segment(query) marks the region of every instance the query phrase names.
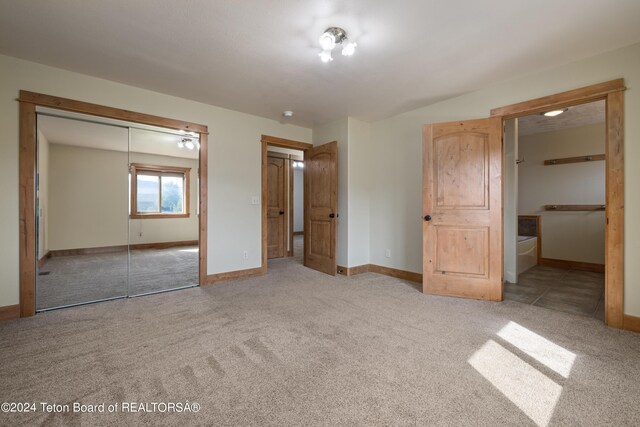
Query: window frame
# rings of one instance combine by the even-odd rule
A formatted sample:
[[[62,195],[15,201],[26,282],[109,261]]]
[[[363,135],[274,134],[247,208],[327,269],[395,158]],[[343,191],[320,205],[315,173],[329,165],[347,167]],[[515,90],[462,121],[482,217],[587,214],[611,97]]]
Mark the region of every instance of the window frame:
[[[130,212],[130,218],[137,219],[182,218],[190,218],[190,178],[191,168],[174,166],[161,166],[136,163],[131,163],[130,168],[131,183],[130,190],[131,201]],[[162,173],[173,174],[183,174],[183,212],[174,214],[162,212],[137,212],[137,175],[144,172],[150,172],[158,174],[162,177]],[[161,177],[160,179],[159,189],[160,205],[161,210],[162,191]]]

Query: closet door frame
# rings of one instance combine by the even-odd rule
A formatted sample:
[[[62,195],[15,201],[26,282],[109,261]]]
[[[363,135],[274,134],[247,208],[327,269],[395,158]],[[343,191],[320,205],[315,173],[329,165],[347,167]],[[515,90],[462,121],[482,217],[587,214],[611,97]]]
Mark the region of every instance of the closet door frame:
[[[37,149],[36,106],[44,107],[155,126],[198,133],[200,140],[199,175],[199,285],[205,285],[207,274],[206,262],[207,258],[207,198],[208,154],[207,150],[208,134],[208,126],[200,124],[125,110],[81,101],[21,90],[18,98],[19,106],[19,267],[20,271],[19,282],[19,301],[20,317],[31,317],[36,313],[35,299],[37,263],[36,250],[36,233],[35,190]]]

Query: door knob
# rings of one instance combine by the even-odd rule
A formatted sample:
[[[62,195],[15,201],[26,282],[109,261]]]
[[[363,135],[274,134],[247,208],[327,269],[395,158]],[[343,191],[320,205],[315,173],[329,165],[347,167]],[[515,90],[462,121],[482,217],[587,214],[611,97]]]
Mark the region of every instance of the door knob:
[[[329,216],[331,218],[335,218],[335,214],[334,213],[330,213]]]
[[[279,215],[284,215],[285,212],[283,211],[279,211]]]
[[[425,215],[424,220],[427,221],[431,221],[432,219],[431,215]]]

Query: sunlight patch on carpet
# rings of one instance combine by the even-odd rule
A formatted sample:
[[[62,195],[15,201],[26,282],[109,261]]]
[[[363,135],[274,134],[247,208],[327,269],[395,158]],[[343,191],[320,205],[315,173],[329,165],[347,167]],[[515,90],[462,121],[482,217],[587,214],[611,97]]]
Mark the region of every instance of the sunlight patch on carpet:
[[[472,366],[507,398],[529,417],[533,422],[542,427],[547,426],[553,414],[556,405],[562,392],[562,387],[504,347],[493,340],[489,340],[468,359],[468,363]]]
[[[497,335],[520,350],[565,378],[568,378],[576,358],[575,354],[520,325],[516,322],[510,321],[507,325],[498,332]]]

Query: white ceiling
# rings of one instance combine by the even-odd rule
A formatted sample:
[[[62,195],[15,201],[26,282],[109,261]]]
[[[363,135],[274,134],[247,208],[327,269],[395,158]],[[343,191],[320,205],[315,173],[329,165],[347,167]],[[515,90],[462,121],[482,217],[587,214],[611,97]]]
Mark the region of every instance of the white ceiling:
[[[91,148],[126,152],[129,151],[129,136],[126,122],[99,118],[104,124],[85,121],[87,120],[97,120],[89,116],[73,113],[59,112],[66,117],[55,117],[39,113],[37,123],[38,128],[49,142],[55,144],[61,144]],[[194,159],[198,159],[198,151],[178,147],[177,143],[185,136],[177,134],[172,130],[141,125],[142,128],[131,128],[131,152],[151,154]],[[41,112],[49,113],[48,109],[40,109]],[[197,138],[190,137],[195,142]]]
[[[518,119],[518,135],[528,135],[571,128],[598,123],[603,123],[605,120],[605,101],[598,101],[571,107],[563,113],[554,117],[549,117],[539,114],[530,115]]]
[[[398,0],[214,0],[171,1],[167,0],[120,0],[98,1],[68,0],[0,0],[0,53],[206,103],[305,126],[320,124],[348,115],[369,121],[397,114],[500,81],[569,62],[640,41],[640,0],[480,0]],[[355,55],[347,59],[338,54],[333,62],[324,65],[318,60],[318,36],[329,26],[342,26],[359,45]],[[281,118],[283,109],[296,112],[292,119]]]

